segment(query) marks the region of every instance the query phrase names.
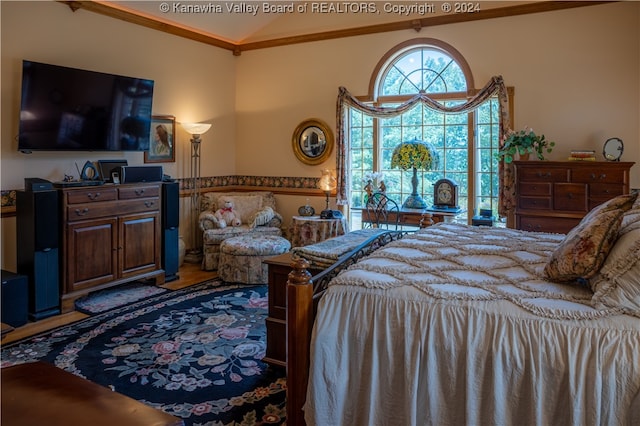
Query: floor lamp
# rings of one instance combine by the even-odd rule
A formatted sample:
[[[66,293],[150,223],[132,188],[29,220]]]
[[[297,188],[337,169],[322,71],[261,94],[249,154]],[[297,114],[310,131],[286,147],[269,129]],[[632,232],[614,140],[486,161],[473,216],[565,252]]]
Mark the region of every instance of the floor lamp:
[[[201,183],[201,173],[200,169],[201,161],[201,135],[210,130],[211,124],[201,123],[182,123],[182,127],[193,137],[190,139],[191,145],[191,163],[190,167],[191,193],[191,215],[192,243],[193,247],[185,254],[185,262],[190,263],[200,263],[202,260],[202,251],[199,246],[198,241],[199,215],[199,210]]]

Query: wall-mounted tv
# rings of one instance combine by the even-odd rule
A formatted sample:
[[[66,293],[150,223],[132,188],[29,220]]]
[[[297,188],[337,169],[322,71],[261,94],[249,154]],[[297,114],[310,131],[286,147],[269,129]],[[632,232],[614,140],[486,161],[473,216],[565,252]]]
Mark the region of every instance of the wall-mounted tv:
[[[149,146],[149,141],[154,80],[136,78],[23,60],[22,85],[18,148],[21,152],[62,150],[71,151],[146,151]]]

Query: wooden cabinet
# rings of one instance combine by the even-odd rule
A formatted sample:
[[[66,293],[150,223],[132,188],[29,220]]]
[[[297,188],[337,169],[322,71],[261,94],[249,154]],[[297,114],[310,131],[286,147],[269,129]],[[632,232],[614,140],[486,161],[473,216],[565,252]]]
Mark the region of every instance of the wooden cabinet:
[[[161,182],[152,184],[102,185],[104,186],[61,189],[62,197],[62,236],[63,246],[61,262],[62,276],[62,312],[72,311],[74,300],[90,291],[105,288],[136,279],[154,278],[157,284],[164,283],[164,272],[161,267]]]
[[[273,365],[286,367],[286,315],[287,287],[288,275],[292,270],[291,262],[292,264],[291,252],[268,258],[263,261],[268,267],[268,316],[266,320],[267,342],[266,355],[263,361]],[[320,273],[322,269],[309,268],[308,271],[313,275]]]
[[[629,193],[629,171],[634,162],[612,162],[568,161],[561,162],[547,161],[514,161],[516,184],[516,208],[515,213],[517,229],[546,232],[566,233],[579,223],[582,218],[594,207],[616,196]]]

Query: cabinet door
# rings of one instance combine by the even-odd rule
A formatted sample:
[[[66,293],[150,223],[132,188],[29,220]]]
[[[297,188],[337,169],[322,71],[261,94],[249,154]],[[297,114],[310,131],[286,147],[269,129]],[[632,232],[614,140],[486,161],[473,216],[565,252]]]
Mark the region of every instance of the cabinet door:
[[[70,223],[67,228],[66,273],[65,287],[67,293],[82,289],[84,289],[114,280],[117,276],[117,222],[114,217],[98,220]]]
[[[160,233],[161,229],[160,224],[160,215],[157,211],[156,213],[149,213],[124,216],[120,217],[118,255],[121,274],[123,278],[141,273],[150,272],[160,268]]]

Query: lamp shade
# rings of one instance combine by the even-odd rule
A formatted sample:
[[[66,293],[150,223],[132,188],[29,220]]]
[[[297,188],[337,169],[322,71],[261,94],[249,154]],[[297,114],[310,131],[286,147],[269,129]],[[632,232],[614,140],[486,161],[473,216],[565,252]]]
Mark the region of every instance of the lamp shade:
[[[201,135],[208,131],[211,127],[211,124],[205,123],[182,123],[182,127],[189,133],[193,135]]]
[[[326,192],[334,190],[337,186],[337,181],[329,169],[322,170],[322,175],[319,181],[318,185],[320,189]]]
[[[415,139],[413,140],[401,143],[394,149],[391,161],[391,168],[400,168],[404,170],[416,169],[425,170],[431,170],[437,167],[439,160],[438,153],[432,145],[424,141]]]

